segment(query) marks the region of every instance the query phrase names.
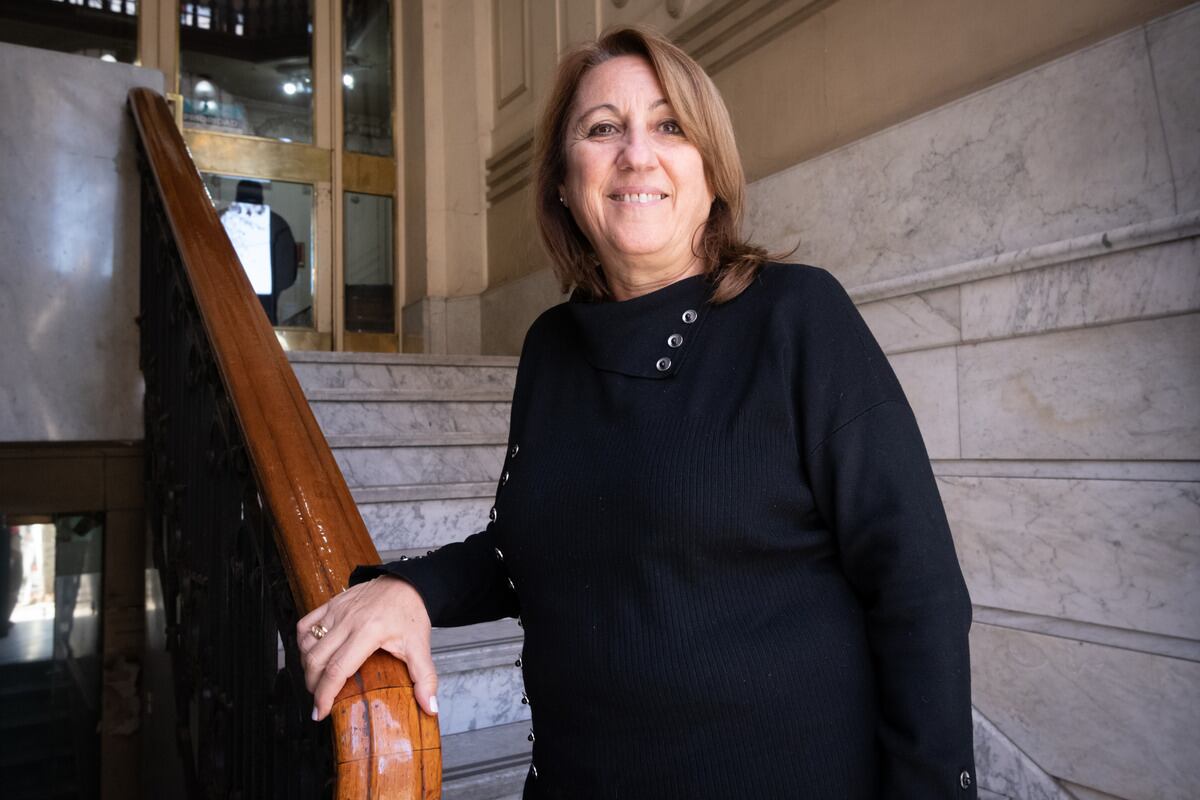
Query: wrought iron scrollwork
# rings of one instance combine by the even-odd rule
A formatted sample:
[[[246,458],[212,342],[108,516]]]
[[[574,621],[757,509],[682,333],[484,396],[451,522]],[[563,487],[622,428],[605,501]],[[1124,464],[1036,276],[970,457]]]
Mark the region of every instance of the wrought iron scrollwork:
[[[316,726],[308,719],[312,700],[305,687],[294,630],[298,615],[275,544],[272,519],[263,506],[253,470],[249,467],[244,439],[224,387],[144,154],[139,153],[142,182],[140,361],[146,385],[145,408],[147,515],[152,528],[154,559],[162,583],[168,643],[175,675],[176,732],[190,798],[312,798],[332,796],[334,776],[328,722]]]

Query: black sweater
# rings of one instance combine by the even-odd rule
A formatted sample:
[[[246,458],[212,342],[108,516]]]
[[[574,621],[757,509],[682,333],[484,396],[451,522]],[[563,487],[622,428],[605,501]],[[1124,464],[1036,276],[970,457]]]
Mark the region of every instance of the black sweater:
[[[520,614],[525,630],[523,670],[536,738],[525,798],[803,798],[815,800],[971,798],[975,797],[968,660],[969,601],[932,471],[916,421],[893,371],[847,294],[829,273],[812,266],[772,264],[734,301],[711,307],[702,275],[625,302],[569,302],[550,309],[534,322],[525,341],[514,394],[509,445],[488,529],[424,558],[355,571],[354,583],[386,571],[410,581],[424,598],[434,626],[461,625]]]

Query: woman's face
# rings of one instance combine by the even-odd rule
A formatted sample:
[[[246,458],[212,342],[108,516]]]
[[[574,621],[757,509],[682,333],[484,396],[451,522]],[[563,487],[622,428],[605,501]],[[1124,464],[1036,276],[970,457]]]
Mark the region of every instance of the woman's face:
[[[683,269],[698,263],[698,241],[714,198],[705,174],[702,157],[683,132],[649,62],[638,56],[620,56],[595,67],[584,76],[575,96],[565,139],[566,179],[560,190],[571,212],[605,268],[651,272]]]

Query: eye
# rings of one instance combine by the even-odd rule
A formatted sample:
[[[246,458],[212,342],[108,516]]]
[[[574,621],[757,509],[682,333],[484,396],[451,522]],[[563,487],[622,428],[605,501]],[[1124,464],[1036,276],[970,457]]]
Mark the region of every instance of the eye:
[[[591,126],[588,130],[588,137],[600,137],[612,135],[617,132],[616,126],[608,122],[601,122]]]
[[[668,134],[678,136],[683,136],[684,132],[678,122],[674,120],[668,119],[660,123],[659,129]]]

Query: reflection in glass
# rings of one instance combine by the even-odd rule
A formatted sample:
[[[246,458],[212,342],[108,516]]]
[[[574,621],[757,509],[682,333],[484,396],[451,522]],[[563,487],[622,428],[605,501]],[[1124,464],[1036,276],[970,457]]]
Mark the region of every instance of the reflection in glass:
[[[392,105],[391,62],[391,25],[389,0],[344,0],[344,25],[343,88],[345,149],[349,151],[384,156],[392,155],[391,109]]]
[[[6,0],[0,3],[0,41],[100,58],[106,61],[134,62],[137,54],[137,26],[138,0]]]
[[[314,279],[312,265],[312,242],[313,194],[311,185],[279,181],[271,181],[207,174],[203,176],[213,202],[269,319],[274,326],[312,328],[314,323],[313,308]]]
[[[97,797],[99,770],[99,740],[96,733],[100,715],[102,660],[101,627],[103,528],[100,514],[63,514],[21,518],[0,516],[3,549],[0,553],[0,596],[3,600],[0,623],[0,686],[6,687],[3,717],[9,734],[4,739],[5,789],[15,796],[58,796],[59,785],[71,785],[70,797]],[[54,750],[53,771],[46,772],[48,747]]]
[[[346,192],[344,207],[345,295],[345,327],[346,331],[385,333],[394,332],[393,250],[392,197]]]
[[[180,91],[184,99],[184,122],[188,127],[308,143],[312,142],[312,49],[311,0],[278,0],[266,3],[237,0],[204,0],[180,3]]]

